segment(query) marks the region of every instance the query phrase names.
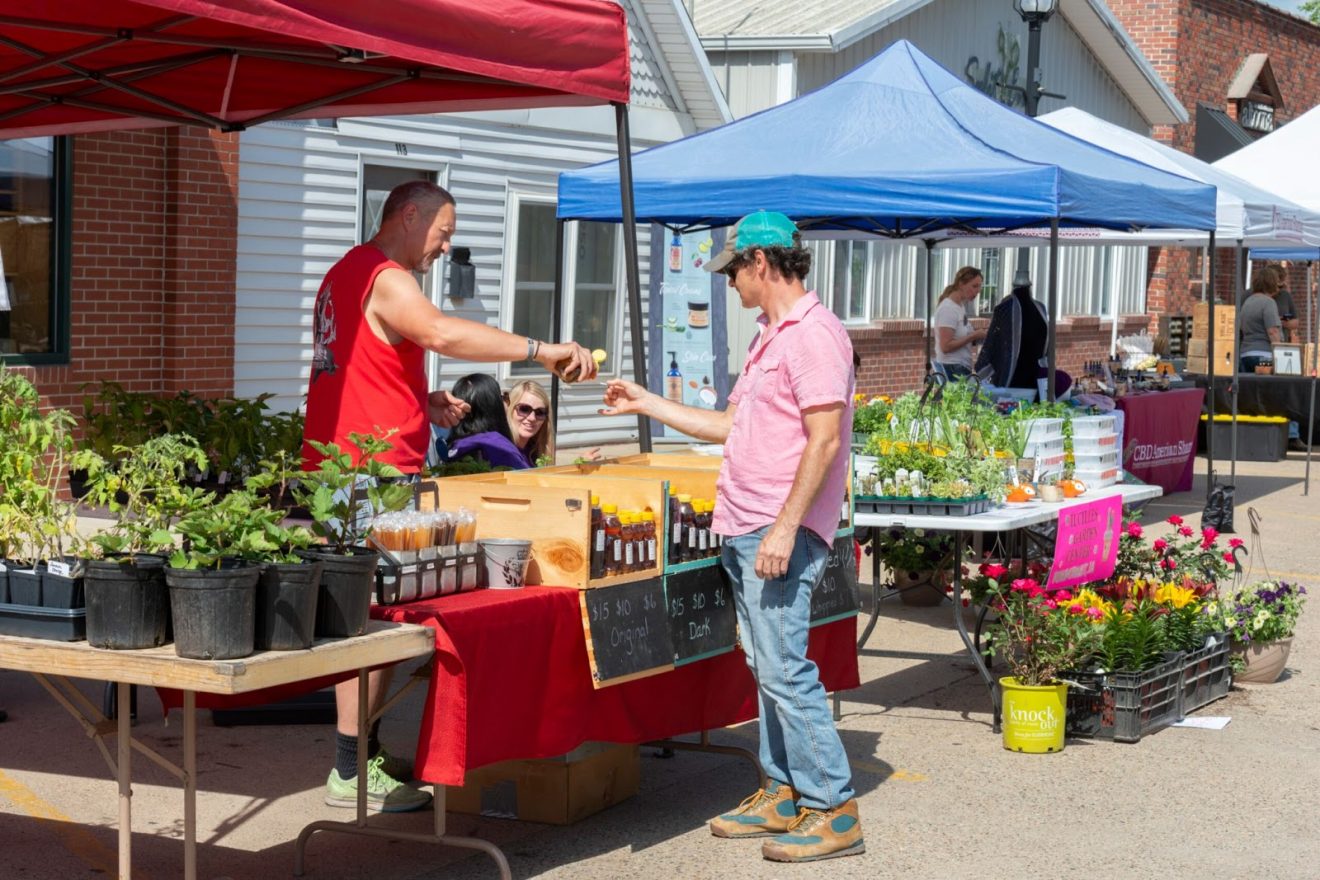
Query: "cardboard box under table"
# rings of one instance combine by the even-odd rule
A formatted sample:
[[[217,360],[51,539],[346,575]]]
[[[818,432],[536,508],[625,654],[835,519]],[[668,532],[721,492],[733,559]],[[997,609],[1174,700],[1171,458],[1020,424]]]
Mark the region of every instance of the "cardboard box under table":
[[[450,811],[558,825],[572,824],[635,795],[640,787],[640,762],[638,746],[601,743],[586,743],[564,756],[548,759],[509,761],[469,771],[464,785],[447,792],[447,806]]]

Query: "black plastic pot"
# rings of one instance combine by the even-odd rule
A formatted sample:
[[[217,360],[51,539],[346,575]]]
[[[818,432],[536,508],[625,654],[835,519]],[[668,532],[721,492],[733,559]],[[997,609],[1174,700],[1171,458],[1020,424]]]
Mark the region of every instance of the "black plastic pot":
[[[125,560],[96,560],[89,562],[85,576],[85,593],[87,613],[87,640],[92,647],[115,650],[129,650],[151,648],[166,644],[170,617],[169,591],[165,581],[164,558],[156,556],[139,555]]]
[[[255,647],[260,650],[298,650],[310,647],[314,639],[317,607],[321,580],[322,563],[317,561],[287,564],[267,563],[262,568],[257,588],[256,603]]]
[[[0,562],[0,568],[4,568],[0,572],[0,604],[10,604],[8,573],[8,562]]]
[[[321,585],[318,598],[315,633],[317,637],[338,638],[362,635],[365,631],[371,600],[375,586],[375,571],[379,553],[359,546],[342,555],[320,550],[298,551],[301,558],[322,562]]]
[[[209,660],[234,659],[250,655],[254,649],[255,603],[257,581],[261,570],[259,566],[243,564],[219,569],[188,570],[165,567],[165,576],[169,589],[176,655],[184,658]]]
[[[40,607],[42,603],[42,576],[44,572],[44,566],[39,564],[32,569],[9,569],[9,596],[11,604],[32,607]]]
[[[42,608],[72,609],[84,607],[84,578],[81,573],[76,576],[66,576],[53,573],[47,567],[42,576],[41,601]],[[66,560],[72,567],[76,560]]]

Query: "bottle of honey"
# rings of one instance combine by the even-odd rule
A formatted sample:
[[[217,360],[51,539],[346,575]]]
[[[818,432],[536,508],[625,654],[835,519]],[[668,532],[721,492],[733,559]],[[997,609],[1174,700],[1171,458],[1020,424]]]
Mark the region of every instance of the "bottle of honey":
[[[657,567],[657,537],[655,515],[652,511],[648,510],[642,514],[643,520],[643,538],[645,549],[645,568],[649,569]]]
[[[694,519],[697,531],[698,551],[698,558],[706,558],[711,555],[710,540],[710,513],[711,505],[709,501],[703,499],[697,502]]]
[[[671,485],[669,489],[667,512],[670,532],[665,537],[666,554],[668,564],[676,564],[680,561],[682,542],[680,512],[677,490]]]
[[[684,562],[695,559],[696,537],[695,512],[691,495],[681,493],[678,497],[679,503],[679,510],[678,523],[680,528],[677,533],[679,544],[679,561]]]
[[[617,511],[617,505],[607,504],[602,506],[602,523],[605,536],[605,576],[613,576],[622,573],[623,553],[621,537],[622,524]]]
[[[603,526],[603,516],[599,496],[592,494],[590,498],[591,507],[590,520],[590,578],[595,579],[603,577],[605,573],[605,548],[606,536]]]

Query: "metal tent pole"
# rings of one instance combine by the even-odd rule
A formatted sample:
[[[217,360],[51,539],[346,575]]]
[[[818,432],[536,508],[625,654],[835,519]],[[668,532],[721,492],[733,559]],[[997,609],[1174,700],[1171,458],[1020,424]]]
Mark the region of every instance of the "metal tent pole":
[[[1309,496],[1309,488],[1314,435],[1316,386],[1317,380],[1314,362],[1304,366],[1310,370],[1312,378],[1308,424],[1304,490],[1304,496]],[[1317,318],[1316,310],[1320,307],[1320,291],[1312,298],[1314,261],[1308,261],[1306,275],[1306,288],[1304,301],[1309,300],[1309,318],[1316,330],[1316,337],[1315,351],[1320,351],[1320,322]]]
[[[624,226],[625,263],[628,300],[631,317],[629,324],[634,378],[639,385],[648,388],[646,351],[643,330],[643,313],[640,289],[639,261],[631,157],[628,106],[623,103],[615,103],[621,195],[622,219]],[[638,415],[638,436],[641,453],[649,453],[652,449],[651,427],[648,417]]]
[[[555,246],[555,264],[554,285],[552,297],[552,342],[557,343],[562,342],[563,276],[565,267],[564,263],[565,221],[559,218],[556,223]],[[558,448],[557,437],[559,417],[560,381],[557,373],[551,371],[551,393],[550,409],[552,420],[551,448],[557,452]]]
[[[926,247],[926,306],[925,310],[926,336],[926,373],[930,373],[933,369],[933,304],[934,292],[933,269],[933,249],[936,242],[932,239],[925,239],[924,243]]]
[[[1233,352],[1233,365],[1232,382],[1229,389],[1231,406],[1231,459],[1230,482],[1235,485],[1237,454],[1238,382],[1238,376],[1241,356],[1238,326],[1244,288],[1244,250],[1243,241],[1239,238],[1235,254],[1234,299],[1235,305],[1233,338],[1236,346]]]
[[[1059,219],[1056,217],[1051,220],[1050,238],[1048,302],[1049,322],[1048,347],[1047,397],[1050,402],[1056,401],[1056,370],[1057,364],[1056,337],[1058,302],[1058,247]]]
[[[1214,311],[1217,297],[1215,288],[1216,280],[1216,251],[1215,230],[1209,232],[1207,281],[1208,291],[1207,361],[1209,374],[1208,379],[1207,399],[1208,419],[1205,433],[1207,464],[1206,498],[1209,502],[1214,481],[1214,453],[1215,385],[1215,356]]]

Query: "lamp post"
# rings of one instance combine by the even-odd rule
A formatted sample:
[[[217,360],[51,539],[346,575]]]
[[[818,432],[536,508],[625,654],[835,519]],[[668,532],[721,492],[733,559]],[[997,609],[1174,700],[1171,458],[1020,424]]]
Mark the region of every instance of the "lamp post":
[[[1026,82],[1024,87],[1025,109],[1027,115],[1033,118],[1037,116],[1038,103],[1042,93],[1040,71],[1040,46],[1042,25],[1053,15],[1057,8],[1058,0],[1014,0],[1013,7],[1028,27],[1028,44]]]

